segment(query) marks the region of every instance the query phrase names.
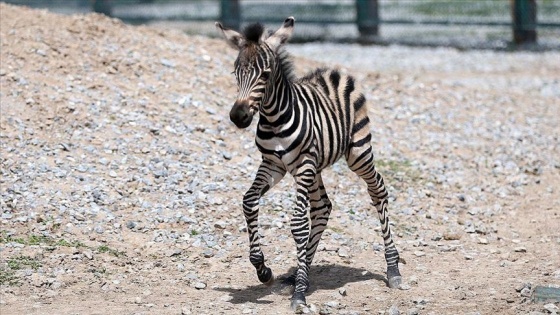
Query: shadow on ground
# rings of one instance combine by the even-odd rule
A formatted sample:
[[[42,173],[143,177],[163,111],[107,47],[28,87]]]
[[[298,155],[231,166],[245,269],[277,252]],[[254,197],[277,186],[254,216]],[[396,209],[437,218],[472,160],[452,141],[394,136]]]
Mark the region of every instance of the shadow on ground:
[[[311,267],[310,274],[310,287],[307,296],[318,290],[332,290],[340,288],[349,283],[371,280],[376,280],[382,282],[387,286],[387,280],[385,275],[370,272],[362,268],[356,268],[332,264],[326,265],[319,265]],[[269,300],[260,300],[270,294],[281,295],[285,295],[289,298],[294,287],[282,284],[282,280],[290,276],[294,270],[293,269],[288,272],[279,276],[272,286],[268,287],[262,284],[258,284],[239,289],[227,288],[216,288],[215,290],[229,293],[233,298],[228,301],[234,304],[240,304],[250,302],[257,304],[268,304],[273,302]],[[255,282],[259,283],[255,273]]]

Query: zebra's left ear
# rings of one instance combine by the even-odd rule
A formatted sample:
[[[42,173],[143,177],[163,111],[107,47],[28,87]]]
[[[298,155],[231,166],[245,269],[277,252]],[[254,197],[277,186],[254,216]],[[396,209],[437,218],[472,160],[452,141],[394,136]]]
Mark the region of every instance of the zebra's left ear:
[[[294,17],[288,17],[284,22],[281,28],[279,29],[273,34],[264,41],[275,51],[288,40],[291,36],[293,32],[295,19]]]
[[[228,44],[233,48],[239,50],[244,46],[246,41],[244,37],[239,33],[235,31],[230,29],[224,28],[222,24],[216,21],[215,25],[217,29],[221,30],[222,33]]]

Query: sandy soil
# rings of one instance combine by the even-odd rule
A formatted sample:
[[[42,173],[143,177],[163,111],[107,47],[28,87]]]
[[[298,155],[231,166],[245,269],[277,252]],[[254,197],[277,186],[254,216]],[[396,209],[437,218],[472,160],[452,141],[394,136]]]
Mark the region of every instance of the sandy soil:
[[[249,260],[239,201],[258,165],[259,156],[252,142],[252,130],[239,131],[226,119],[236,91],[231,71],[235,55],[222,41],[184,35],[176,31],[135,27],[99,15],[63,16],[0,3],[1,162],[2,224],[0,314],[289,314],[289,296],[277,284],[269,288],[259,284]],[[373,71],[340,64],[357,76],[372,103],[371,110],[380,167],[390,186],[394,237],[406,263],[400,267],[410,291],[390,290],[385,284],[385,266],[376,216],[360,208],[368,203],[363,185],[340,164],[325,174],[325,182],[336,207],[311,273],[311,288],[307,298],[311,312],[326,314],[508,314],[547,313],[542,303],[530,302],[531,290],[537,285],[560,286],[560,101],[557,92],[532,88],[547,82],[558,85],[560,52],[542,53],[501,53],[492,59],[510,58],[517,63],[494,72],[478,68],[438,70],[438,66],[410,70]],[[289,177],[263,203],[265,254],[277,277],[289,273],[294,263],[293,244],[285,221],[273,221],[284,212],[292,188]],[[173,187],[154,171],[163,162],[170,174],[185,174]],[[300,74],[323,63],[298,57],[294,59]],[[500,161],[509,157],[516,163],[512,170]],[[173,219],[176,213],[193,217],[194,221]],[[469,52],[452,52],[453,56],[467,59]],[[389,47],[386,58],[397,58]],[[99,209],[94,214],[78,208]],[[166,207],[179,199],[177,208]]]

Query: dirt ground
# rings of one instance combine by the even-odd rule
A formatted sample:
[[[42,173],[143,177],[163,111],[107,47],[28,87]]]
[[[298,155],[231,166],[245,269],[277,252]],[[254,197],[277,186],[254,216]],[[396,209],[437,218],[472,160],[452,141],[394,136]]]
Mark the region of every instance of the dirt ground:
[[[267,288],[259,283],[248,259],[248,244],[240,207],[242,194],[248,187],[259,161],[251,130],[239,131],[226,119],[236,90],[231,72],[235,53],[219,40],[184,35],[177,31],[131,26],[99,15],[65,16],[0,3],[1,30],[0,101],[1,181],[0,314],[289,314],[289,294],[277,284]],[[368,203],[364,187],[340,164],[323,175],[335,208],[312,270],[307,312],[329,314],[550,314],[543,304],[530,301],[535,285],[560,287],[560,94],[524,87],[551,81],[553,90],[559,86],[560,52],[499,54],[521,61],[496,72],[480,68],[381,72],[350,68],[376,106],[371,107],[375,148],[387,148],[378,152],[379,166],[390,188],[393,233],[402,257],[401,272],[410,290],[388,289],[377,216],[356,210]],[[264,252],[276,276],[288,275],[294,263],[294,246],[284,216],[293,188],[288,177],[262,204]],[[323,63],[295,57],[297,73],[304,73]],[[511,169],[501,162],[509,158],[517,164]],[[156,173],[161,164],[166,165],[166,176]],[[176,182],[166,181],[175,174],[183,174]]]

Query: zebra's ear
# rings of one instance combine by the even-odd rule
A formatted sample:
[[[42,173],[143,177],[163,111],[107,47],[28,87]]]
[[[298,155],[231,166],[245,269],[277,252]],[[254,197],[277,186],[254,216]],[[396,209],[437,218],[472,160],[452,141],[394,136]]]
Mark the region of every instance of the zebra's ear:
[[[239,50],[244,46],[246,41],[244,37],[239,33],[235,31],[230,29],[224,28],[222,24],[216,21],[215,25],[217,29],[221,30],[222,33],[228,44],[233,48],[237,50]]]
[[[276,50],[288,40],[291,36],[293,32],[295,19],[294,17],[288,17],[284,22],[281,28],[279,29],[273,34],[264,41],[274,50]]]

